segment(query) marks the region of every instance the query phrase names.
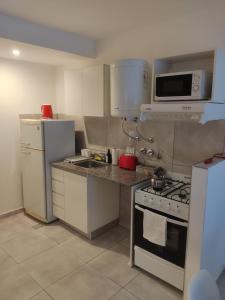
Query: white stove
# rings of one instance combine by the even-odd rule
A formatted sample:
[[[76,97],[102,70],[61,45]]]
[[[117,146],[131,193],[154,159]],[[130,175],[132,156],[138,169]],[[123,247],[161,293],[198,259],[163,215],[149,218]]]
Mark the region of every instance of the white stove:
[[[189,214],[189,208],[191,188],[191,178],[181,174],[173,173],[167,173],[166,183],[162,190],[154,190],[150,184],[150,182],[143,187],[135,191],[135,202],[133,216],[133,233],[134,249],[134,265],[135,265],[171,284],[181,290],[183,290],[184,282],[184,272],[186,249]],[[144,237],[143,233],[144,219],[146,210],[165,217],[167,222],[166,235],[166,245],[164,246],[154,243]]]
[[[166,184],[162,190],[155,190],[150,184],[142,188],[137,190],[135,196],[135,203],[168,214],[184,220],[188,220],[189,210],[190,197],[191,187],[191,178],[187,176],[181,174],[173,173],[168,173],[168,177],[166,179]]]

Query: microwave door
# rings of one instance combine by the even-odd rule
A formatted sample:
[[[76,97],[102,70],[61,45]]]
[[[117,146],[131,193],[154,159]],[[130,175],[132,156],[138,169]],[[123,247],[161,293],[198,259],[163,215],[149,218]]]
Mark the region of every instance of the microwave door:
[[[155,87],[156,93],[155,100],[162,101],[170,101],[183,100],[190,99],[192,92],[192,74],[182,74],[184,75],[162,76],[156,77],[156,82]]]

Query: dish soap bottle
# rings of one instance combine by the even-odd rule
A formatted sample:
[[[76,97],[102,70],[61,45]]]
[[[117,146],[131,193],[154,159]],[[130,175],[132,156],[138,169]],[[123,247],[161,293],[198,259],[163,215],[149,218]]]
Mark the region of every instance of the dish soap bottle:
[[[112,162],[112,156],[109,148],[106,155],[106,163],[111,164]]]

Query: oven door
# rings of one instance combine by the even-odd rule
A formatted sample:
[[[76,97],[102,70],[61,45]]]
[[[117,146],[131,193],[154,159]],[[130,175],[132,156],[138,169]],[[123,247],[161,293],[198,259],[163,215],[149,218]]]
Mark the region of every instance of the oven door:
[[[186,100],[192,97],[192,74],[183,74],[181,75],[176,75],[160,76],[155,78],[155,89],[156,93],[155,96],[155,100],[167,101],[172,100]]]
[[[158,256],[163,259],[183,268],[185,264],[186,242],[187,238],[187,231],[188,223],[180,219],[152,209],[150,209],[140,205],[135,205],[134,216],[134,244],[147,251]],[[152,243],[143,237],[143,209],[147,209],[153,212],[167,217],[167,241],[165,247]]]

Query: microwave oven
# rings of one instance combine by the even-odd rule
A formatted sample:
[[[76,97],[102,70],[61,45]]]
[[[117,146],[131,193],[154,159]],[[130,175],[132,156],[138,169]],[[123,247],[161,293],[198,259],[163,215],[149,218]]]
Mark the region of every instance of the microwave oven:
[[[155,94],[154,101],[177,101],[182,100],[180,101],[199,100],[206,100],[210,99],[211,95],[211,84],[212,86],[210,72],[203,70],[197,70],[191,71],[172,73],[160,74],[155,75]]]

